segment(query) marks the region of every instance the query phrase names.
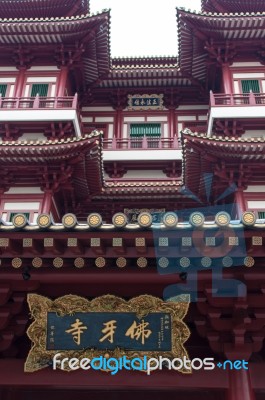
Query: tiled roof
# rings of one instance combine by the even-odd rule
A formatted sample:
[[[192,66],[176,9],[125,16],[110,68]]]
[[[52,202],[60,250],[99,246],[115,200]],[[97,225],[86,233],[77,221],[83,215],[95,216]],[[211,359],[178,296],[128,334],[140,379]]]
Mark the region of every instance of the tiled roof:
[[[66,0],[62,1],[54,0],[1,0],[0,18],[15,18],[19,17],[24,18],[30,18],[53,17],[59,17],[69,15],[78,15],[85,14],[89,13],[89,0]]]
[[[179,52],[180,68],[183,73],[196,79],[202,82],[206,80],[208,65],[206,61],[210,55],[217,61],[218,55],[216,53],[215,43],[221,48],[226,46],[227,57],[231,57],[235,52],[234,46],[237,54],[245,51],[256,57],[258,43],[265,38],[265,13],[259,13],[223,14],[199,13],[189,11],[179,8],[177,11],[177,17],[179,41]],[[248,41],[252,41],[250,47],[247,46]],[[244,46],[242,46],[242,41],[244,41]],[[237,47],[237,43],[241,44]]]
[[[71,138],[58,140],[38,141],[8,141],[0,142],[0,165],[4,166],[7,165],[33,165],[43,165],[52,161],[54,164],[63,161],[71,162],[75,157],[79,158],[80,153],[84,154],[83,162],[80,160],[75,166],[76,184],[80,185],[83,179],[82,187],[79,188],[79,194],[83,192],[86,186],[89,193],[95,193],[99,196],[117,195],[122,196],[150,193],[152,195],[170,193],[174,194],[178,193],[181,185],[180,180],[173,180],[138,182],[133,182],[129,181],[123,182],[112,181],[104,182],[103,175],[103,159],[101,141],[101,132],[94,130],[91,134],[78,138]],[[84,166],[83,163],[89,164],[89,168]],[[86,195],[87,191],[83,194]]]
[[[149,69],[178,68],[178,58],[173,56],[174,57],[130,57],[112,58],[112,69],[137,69],[144,68]]]
[[[264,182],[265,176],[265,172],[263,167],[265,158],[265,142],[264,138],[240,138],[217,136],[207,137],[206,134],[193,133],[188,128],[181,133],[183,157],[183,181],[186,186],[195,193],[201,193],[205,188],[204,176],[210,174],[215,181],[218,177],[218,169],[222,165],[224,169],[224,175],[230,171],[236,171],[236,176],[240,165],[243,169],[242,174],[245,170],[243,166],[247,166],[248,171],[246,175],[253,185]],[[239,178],[235,177],[231,179],[237,182]]]
[[[90,134],[80,138],[69,138],[64,140],[28,142],[24,141],[0,142],[0,166],[8,166],[14,176],[17,177],[17,171],[19,173],[17,166],[25,165],[29,167],[36,165],[40,167],[46,167],[52,171],[57,168],[64,162],[72,168],[72,178],[77,198],[82,199],[94,192],[101,192],[104,183],[103,176],[103,170],[101,144],[101,136],[100,132],[95,131]],[[36,170],[36,177],[42,175],[41,168]],[[26,173],[24,179],[29,179]]]
[[[75,137],[63,139],[48,140],[26,141],[22,141],[18,140],[14,141],[0,141],[0,153],[1,155],[0,162],[4,162],[5,155],[10,156],[11,152],[18,157],[29,157],[27,161],[31,162],[32,155],[36,154],[45,156],[48,155],[51,157],[64,157],[68,155],[70,156],[76,148],[80,149],[88,144],[92,143],[93,139],[99,139],[101,134],[97,131],[93,131],[93,132],[82,137]],[[36,159],[32,159],[32,162],[36,163]]]
[[[93,82],[103,75],[109,72],[110,68],[110,15],[109,11],[103,11],[102,13],[94,15],[86,15],[66,17],[44,18],[12,19],[4,19],[0,20],[0,46],[3,50],[3,52],[8,50],[9,46],[24,45],[31,46],[32,50],[39,51],[39,46],[46,45],[52,46],[56,49],[57,45],[70,45],[75,46],[79,42],[84,68],[84,73],[87,83]]]
[[[171,86],[179,86],[184,87],[192,85],[192,81],[181,72],[179,66],[177,57],[147,57],[131,58],[116,58],[112,59],[111,69],[101,82],[99,86],[101,88],[129,87],[129,88],[142,86],[146,87]]]
[[[182,132],[184,140],[186,138],[196,138],[199,140],[204,140],[207,142],[217,142],[221,144],[226,143],[228,142],[232,144],[233,143],[243,144],[254,143],[256,144],[261,143],[265,143],[265,137],[256,137],[248,138],[240,137],[220,136],[213,135],[209,137],[206,133],[204,134],[199,133],[190,131],[191,130],[187,129]],[[253,146],[250,147],[253,148]]]
[[[265,11],[265,4],[264,0],[201,0],[202,7],[202,11],[210,13],[245,13],[243,14],[254,12],[256,13]]]

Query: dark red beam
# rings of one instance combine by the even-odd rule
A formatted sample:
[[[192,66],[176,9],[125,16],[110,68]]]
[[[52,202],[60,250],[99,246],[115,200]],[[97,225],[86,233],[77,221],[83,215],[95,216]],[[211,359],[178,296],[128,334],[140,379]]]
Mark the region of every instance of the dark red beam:
[[[24,360],[8,360],[0,360],[0,386],[8,386],[12,387],[17,386],[25,387],[30,386],[33,388],[40,387],[46,388],[50,386],[56,387],[71,388],[76,387],[81,388],[102,390],[107,387],[110,390],[122,390],[126,389],[135,390],[148,390],[152,389],[161,390],[196,388],[219,389],[226,389],[228,386],[228,380],[227,371],[216,369],[212,371],[196,371],[190,375],[184,375],[174,371],[165,370],[153,372],[149,377],[144,372],[130,371],[121,371],[115,375],[111,375],[110,373],[93,371],[75,371],[70,373],[57,370],[55,371],[50,367],[34,373],[24,373]]]
[[[96,272],[87,271],[78,271],[74,270],[70,271],[63,271],[57,272],[53,270],[48,272],[45,271],[35,272],[32,268],[30,272],[31,276],[30,282],[38,282],[48,284],[61,284],[66,282],[70,282],[73,284],[82,284],[88,281],[90,285],[94,283],[109,284],[113,284],[117,285],[122,284],[136,284],[145,283],[149,285],[156,284],[169,284],[182,282],[178,274],[160,275],[154,270],[149,272],[145,272],[138,269],[134,272],[128,271],[109,271],[109,273],[100,270]],[[22,269],[19,273],[16,271],[5,272],[1,270],[1,283],[8,282],[16,282],[22,280]],[[211,279],[211,275],[209,273],[209,280]]]
[[[24,360],[1,359],[0,362],[0,386],[7,386],[12,387],[19,386],[24,387],[41,388],[56,387],[71,388],[78,387],[81,389],[94,389],[101,390],[107,387],[110,390],[122,390],[126,389],[135,390],[154,390],[199,389],[228,389],[228,371],[216,368],[212,371],[195,371],[190,375],[183,375],[174,371],[165,370],[153,372],[150,376],[140,372],[122,371],[113,376],[109,373],[93,371],[75,371],[70,373],[61,371],[54,371],[50,368],[46,368],[40,371],[33,373],[24,373]],[[251,383],[254,390],[265,390],[265,385],[264,377],[265,371],[265,363],[249,364]]]

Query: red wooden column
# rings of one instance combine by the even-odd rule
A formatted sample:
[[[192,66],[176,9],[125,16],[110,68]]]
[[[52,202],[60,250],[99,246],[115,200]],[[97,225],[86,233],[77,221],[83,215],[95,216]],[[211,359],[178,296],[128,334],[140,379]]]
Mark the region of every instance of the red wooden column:
[[[18,77],[16,83],[15,93],[15,97],[19,97],[23,96],[23,90],[25,77],[26,67],[19,67],[19,72]]]
[[[46,191],[45,192],[44,197],[42,205],[42,209],[41,212],[44,213],[48,213],[48,215],[51,211],[52,197],[53,194],[52,191],[48,190]]]
[[[116,108],[115,123],[114,134],[117,140],[122,138],[122,109],[123,108],[120,107]]]
[[[237,214],[238,218],[241,216],[244,211],[246,211],[245,203],[244,198],[243,191],[242,189],[238,189],[235,194],[235,199],[237,211]]]
[[[252,387],[249,370],[241,369],[243,370],[230,370],[229,373],[229,388],[227,394],[227,400],[255,400],[255,396],[254,391]]]
[[[59,97],[63,97],[64,95],[67,81],[68,73],[68,67],[66,66],[62,66],[61,69],[58,82],[57,89],[57,96]]]
[[[224,86],[224,90],[226,94],[230,94],[234,93],[234,89],[232,83],[231,71],[228,63],[227,65],[226,63],[222,65],[223,81]]]
[[[178,107],[179,103],[179,99],[173,89],[172,88],[169,92],[165,93],[164,98],[164,104],[165,106],[168,110],[168,125],[169,129],[168,136],[170,140],[171,142],[172,140],[172,147],[176,146],[178,134],[177,124],[176,113],[176,108]]]
[[[174,138],[174,137],[177,133],[176,121],[176,117],[175,110],[176,110],[175,106],[170,106],[169,109],[169,136],[170,138]]]

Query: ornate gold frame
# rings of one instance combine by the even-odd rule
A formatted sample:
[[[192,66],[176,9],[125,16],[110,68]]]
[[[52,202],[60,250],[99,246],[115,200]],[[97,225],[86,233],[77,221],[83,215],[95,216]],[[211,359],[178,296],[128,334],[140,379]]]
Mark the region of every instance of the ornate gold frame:
[[[27,300],[29,305],[31,316],[34,320],[27,330],[27,334],[33,344],[24,366],[24,372],[34,372],[49,366],[49,363],[58,351],[50,350],[46,350],[47,328],[47,312],[56,312],[59,316],[72,315],[78,312],[135,312],[140,319],[152,312],[163,312],[171,314],[172,344],[172,351],[166,352],[128,351],[118,348],[105,354],[101,350],[95,349],[86,349],[83,351],[60,351],[62,358],[66,357],[71,358],[75,357],[79,359],[86,357],[90,359],[101,356],[119,358],[125,355],[129,359],[136,357],[142,358],[144,356],[157,358],[160,356],[171,358],[189,358],[187,351],[184,347],[184,343],[189,339],[190,332],[187,326],[183,321],[188,311],[189,305],[189,295],[176,296],[167,302],[155,297],[148,295],[143,295],[133,298],[128,301],[112,295],[106,295],[96,298],[91,301],[75,295],[68,295],[58,298],[53,301],[46,297],[35,294],[28,294]],[[178,371],[186,374],[192,372],[183,368]]]
[[[142,95],[138,94],[134,94],[132,95],[128,95],[128,103],[127,110],[129,111],[138,110],[162,110],[164,109],[163,100],[163,94],[144,94]],[[141,106],[142,105],[137,106],[133,106],[132,102],[133,98],[156,99],[159,101],[159,105]]]

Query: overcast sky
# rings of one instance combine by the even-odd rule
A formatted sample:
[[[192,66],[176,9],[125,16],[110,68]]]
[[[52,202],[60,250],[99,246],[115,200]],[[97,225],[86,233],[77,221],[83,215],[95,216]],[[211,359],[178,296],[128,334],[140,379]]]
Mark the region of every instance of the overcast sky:
[[[118,57],[143,56],[169,56],[177,54],[177,28],[175,7],[182,7],[189,8],[192,10],[200,10],[201,0],[90,0],[90,7],[92,14],[107,9],[111,9],[111,57]]]

